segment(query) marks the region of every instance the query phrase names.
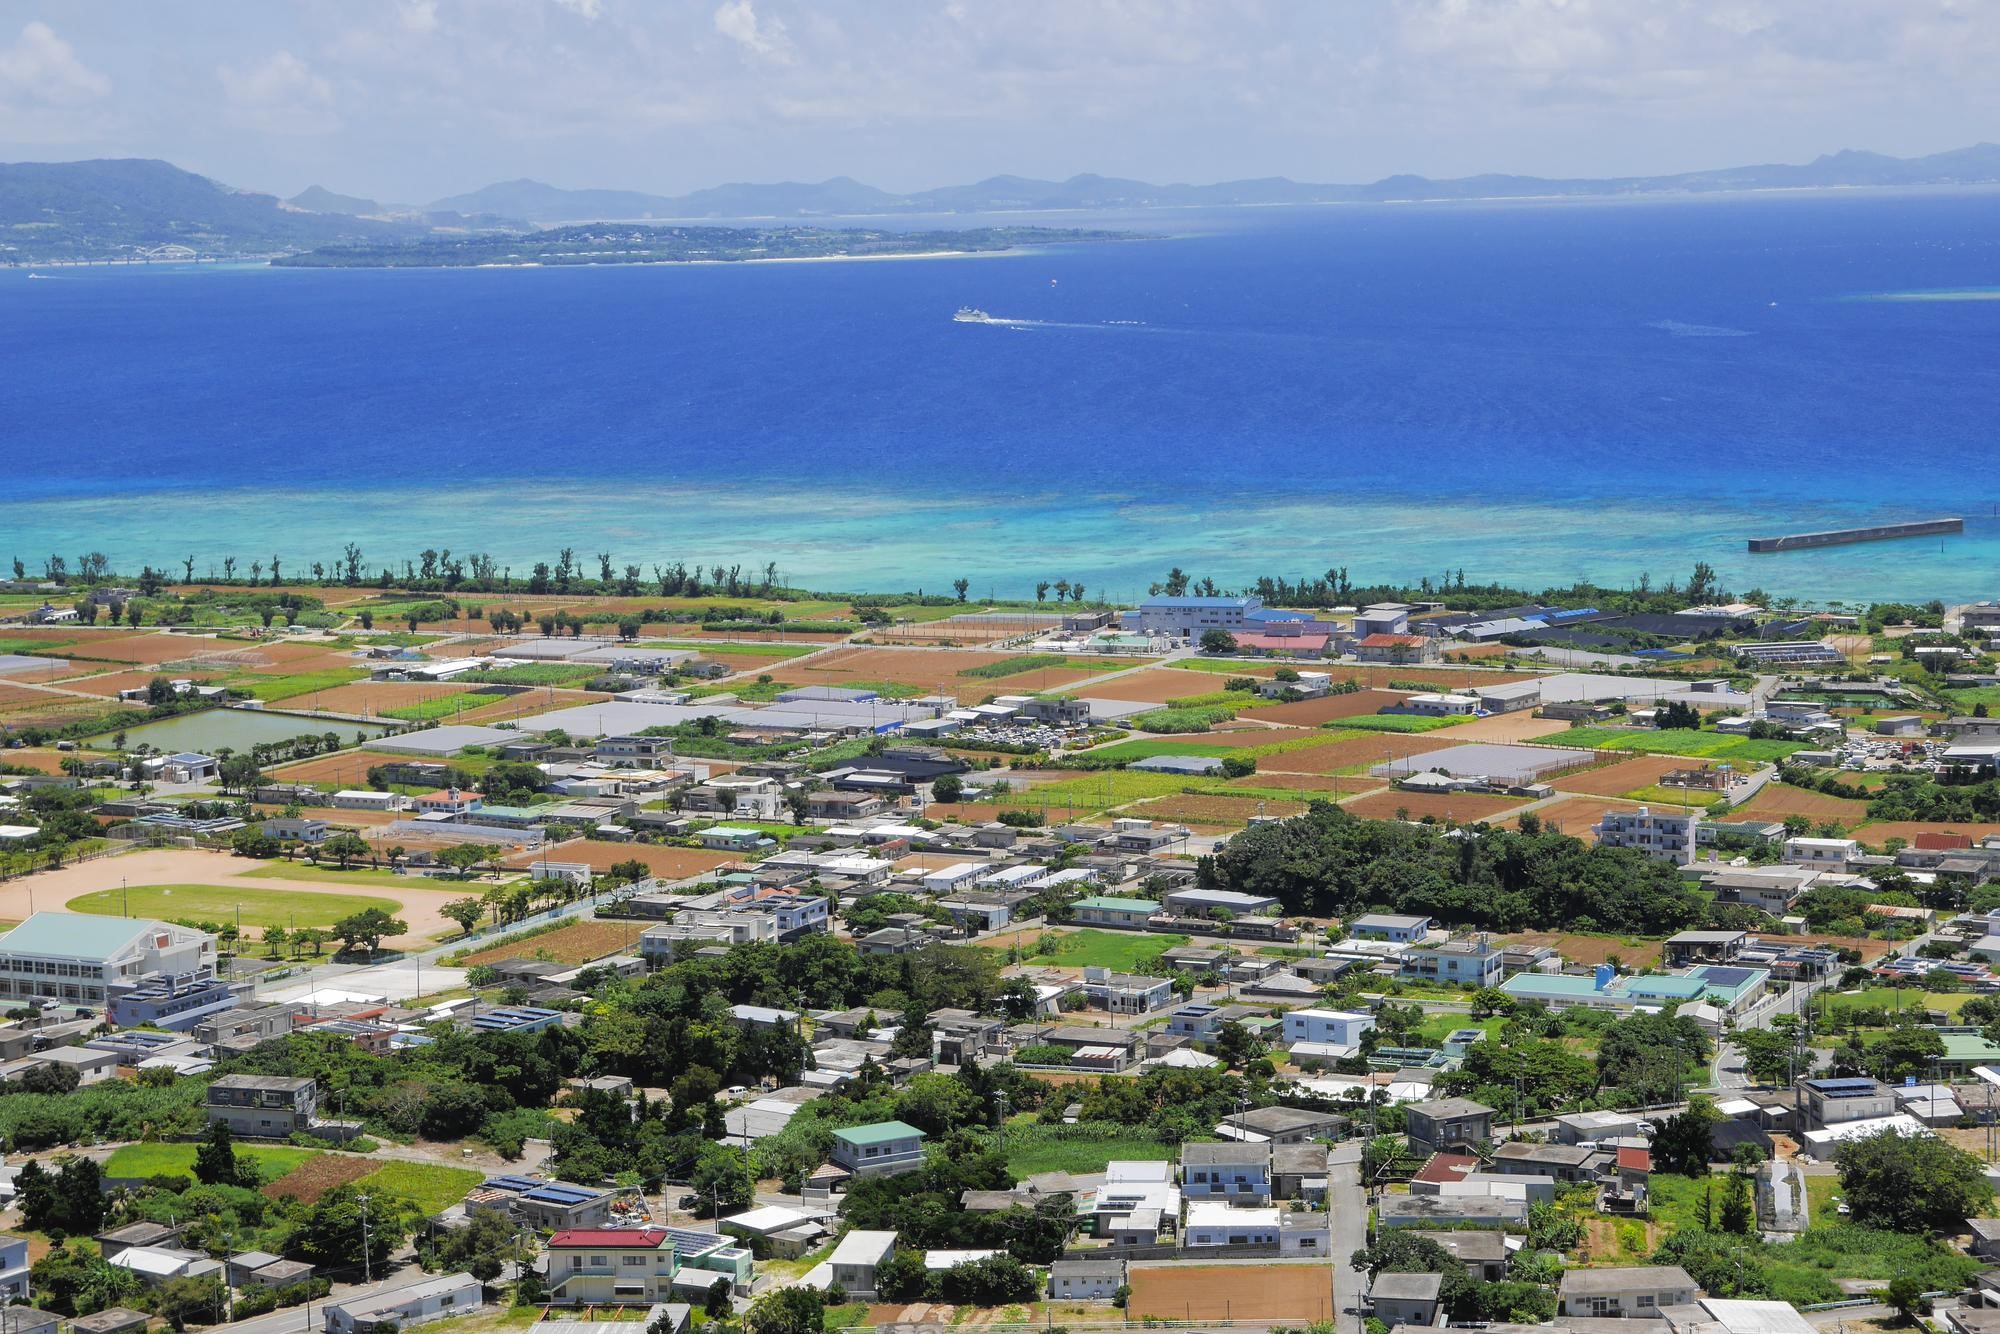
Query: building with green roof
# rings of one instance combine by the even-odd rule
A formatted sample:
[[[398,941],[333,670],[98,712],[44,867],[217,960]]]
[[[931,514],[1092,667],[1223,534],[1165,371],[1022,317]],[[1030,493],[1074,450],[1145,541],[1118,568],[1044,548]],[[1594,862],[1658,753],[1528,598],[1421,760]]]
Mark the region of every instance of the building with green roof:
[[[1501,990],[1519,1000],[1539,1002],[1554,1011],[1577,1007],[1628,1013],[1642,1009],[1663,1009],[1669,1005],[1701,1003],[1712,1005],[1727,1015],[1737,1012],[1763,994],[1770,976],[1766,969],[1719,965],[1702,965],[1677,974],[1619,975],[1606,964],[1588,975],[1521,972],[1501,983]]]
[[[1161,903],[1150,900],[1104,896],[1091,896],[1080,899],[1073,904],[1073,920],[1080,924],[1098,925],[1127,929],[1143,929],[1148,920],[1162,911]]]
[[[216,937],[194,929],[152,920],[40,911],[0,937],[0,999],[53,999],[78,1005],[104,1007],[114,994],[129,992],[154,979],[175,979],[181,982],[213,980],[216,958]]]

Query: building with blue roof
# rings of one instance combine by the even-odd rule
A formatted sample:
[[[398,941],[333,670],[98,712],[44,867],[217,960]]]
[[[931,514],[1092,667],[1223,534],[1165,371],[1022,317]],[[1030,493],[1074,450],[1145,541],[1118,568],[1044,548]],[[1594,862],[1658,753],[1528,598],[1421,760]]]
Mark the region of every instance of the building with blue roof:
[[[502,1032],[535,1033],[561,1024],[565,1013],[548,1007],[524,1006],[496,1006],[476,1011],[467,1022],[475,1032]]]
[[[602,1226],[610,1221],[616,1192],[564,1182],[550,1182],[513,1173],[488,1178],[467,1204],[503,1205],[522,1224],[544,1231]]]

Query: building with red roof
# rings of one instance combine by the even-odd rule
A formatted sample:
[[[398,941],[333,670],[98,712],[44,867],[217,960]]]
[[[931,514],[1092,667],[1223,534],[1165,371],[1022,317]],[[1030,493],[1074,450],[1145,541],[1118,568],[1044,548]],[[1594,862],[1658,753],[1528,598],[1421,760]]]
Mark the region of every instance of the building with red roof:
[[[671,1229],[654,1226],[628,1229],[582,1228],[557,1231],[547,1244],[547,1280],[551,1300],[558,1303],[633,1304],[674,1301],[674,1281],[678,1268],[678,1255]]]

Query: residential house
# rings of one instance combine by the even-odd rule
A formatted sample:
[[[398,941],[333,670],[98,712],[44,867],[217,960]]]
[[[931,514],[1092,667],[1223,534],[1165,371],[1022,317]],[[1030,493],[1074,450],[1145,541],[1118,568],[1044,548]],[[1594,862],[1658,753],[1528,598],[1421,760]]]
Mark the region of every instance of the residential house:
[[[219,1077],[206,1087],[206,1110],[209,1123],[227,1123],[233,1136],[284,1139],[295,1133],[309,1132],[317,1120],[317,1086],[313,1078],[232,1074]]]
[[[897,1235],[894,1231],[857,1230],[846,1232],[823,1266],[830,1285],[838,1285],[851,1296],[871,1301],[876,1295],[877,1271],[895,1255]]]
[[[1635,810],[1607,810],[1593,830],[1598,846],[1640,850],[1654,859],[1682,866],[1690,865],[1694,859],[1701,812],[1656,811],[1642,805]]]
[[[1330,1250],[1332,1214],[1322,1211],[1285,1210],[1279,1213],[1279,1243],[1281,1256],[1296,1257],[1325,1256]]]
[[[466,1272],[423,1278],[390,1289],[323,1305],[325,1334],[374,1334],[378,1331],[399,1330],[440,1318],[458,1315],[477,1309],[482,1304],[482,1284]]]
[[[662,1302],[672,1299],[679,1255],[670,1228],[651,1226],[630,1229],[580,1228],[557,1231],[546,1244],[547,1281],[551,1302],[571,1305]]]
[[[1324,1143],[1284,1143],[1273,1145],[1271,1170],[1273,1198],[1281,1200],[1299,1199],[1314,1203],[1325,1198],[1329,1184],[1329,1151]]]
[[[1080,925],[1092,925],[1118,928],[1144,930],[1148,920],[1163,911],[1160,902],[1142,899],[1101,896],[1090,896],[1080,899],[1072,905],[1073,920]]]
[[[1889,1087],[1869,1077],[1843,1077],[1799,1078],[1796,1086],[1801,1095],[1805,1130],[1825,1129],[1848,1122],[1891,1116],[1897,1111],[1895,1094]]]
[[[1434,662],[1438,655],[1437,641],[1422,635],[1384,633],[1370,633],[1358,638],[1354,645],[1355,657],[1361,662],[1399,665]]]
[[[1399,1326],[1431,1327],[1437,1325],[1443,1276],[1437,1273],[1384,1272],[1376,1275],[1369,1288],[1369,1300],[1374,1318],[1394,1329]]]
[[[1382,940],[1408,944],[1426,940],[1432,928],[1432,919],[1427,916],[1368,913],[1352,918],[1344,924],[1348,936],[1360,939]]]
[[[1463,1264],[1469,1277],[1485,1281],[1500,1281],[1506,1277],[1510,1255],[1504,1235],[1498,1232],[1475,1230],[1454,1230],[1437,1232],[1417,1231],[1414,1235],[1436,1242]]]
[[[542,1233],[602,1227],[611,1221],[615,1192],[563,1182],[507,1174],[488,1178],[473,1195],[484,1202],[505,1208],[524,1224]]]
[[[1221,1200],[1244,1205],[1259,1205],[1268,1203],[1272,1195],[1270,1148],[1266,1143],[1218,1142],[1185,1144],[1182,1151],[1183,1194],[1191,1200]]]
[[[1749,939],[1748,933],[1743,931],[1717,931],[1685,930],[1667,938],[1663,945],[1663,961],[1668,968],[1688,967],[1695,964],[1732,962],[1740,955]]]
[[[1165,1007],[1172,1002],[1174,994],[1171,979],[1151,976],[1115,973],[1104,967],[1085,967],[1083,991],[1090,1004],[1116,1014],[1145,1015]]]
[[[1790,865],[1811,867],[1839,872],[1848,870],[1863,853],[1858,841],[1852,839],[1795,837],[1787,840],[1783,850],[1783,861]]]
[[[1593,1179],[1609,1156],[1606,1152],[1577,1145],[1531,1143],[1520,1141],[1511,1141],[1494,1148],[1491,1157],[1490,1173],[1509,1176],[1543,1176],[1570,1183]]]
[[[1558,1291],[1562,1314],[1574,1317],[1617,1318],[1656,1317],[1663,1307],[1687,1306],[1701,1296],[1701,1289],[1680,1266],[1642,1265],[1599,1268],[1574,1268],[1565,1271]]]
[[[1182,916],[1209,918],[1218,916],[1235,917],[1269,916],[1277,912],[1282,905],[1275,897],[1192,887],[1169,892],[1163,900],[1168,911]]]
[[[1303,1049],[1299,1054],[1324,1057],[1336,1052],[1345,1055],[1357,1050],[1362,1035],[1375,1027],[1374,1016],[1362,1013],[1310,1008],[1288,1011],[1283,1018],[1283,1039],[1288,1049]]]
[[[1217,1202],[1190,1202],[1182,1235],[1182,1244],[1188,1248],[1232,1246],[1278,1246],[1280,1239],[1280,1210],[1269,1207],[1237,1207]]]
[[[899,1174],[922,1166],[924,1132],[899,1120],[838,1129],[833,1132],[832,1163],[859,1177]]]
[[[1504,975],[1504,961],[1500,950],[1476,940],[1458,939],[1435,945],[1413,945],[1401,955],[1399,971],[1403,977],[1474,987],[1496,986]]]
[[[1246,1142],[1272,1146],[1304,1144],[1314,1140],[1337,1137],[1346,1126],[1348,1119],[1335,1113],[1274,1105],[1229,1114],[1217,1129],[1220,1135]]]
[[[1468,1099],[1454,1097],[1412,1103],[1405,1108],[1406,1134],[1412,1150],[1424,1153],[1475,1146],[1491,1139],[1493,1109]]]
[[[1049,1266],[1049,1296],[1053,1301],[1110,1300],[1126,1282],[1126,1265],[1123,1259],[1080,1258],[1057,1260]]]

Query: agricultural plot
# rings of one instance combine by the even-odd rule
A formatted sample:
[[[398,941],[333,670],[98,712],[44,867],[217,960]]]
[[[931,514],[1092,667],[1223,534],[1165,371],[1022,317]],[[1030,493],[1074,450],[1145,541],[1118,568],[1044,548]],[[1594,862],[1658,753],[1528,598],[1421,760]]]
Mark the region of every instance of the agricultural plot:
[[[1731,736],[1703,730],[1672,729],[1664,730],[1585,727],[1573,728],[1554,738],[1563,745],[1589,749],[1673,755],[1702,759],[1756,762],[1776,762],[1803,748],[1805,743]]]
[[[1067,694],[1164,705],[1171,700],[1210,694],[1222,688],[1213,675],[1171,667],[1147,669],[1106,681],[1091,681],[1084,687],[1072,687]]]
[[[1377,714],[1382,708],[1397,704],[1407,697],[1406,692],[1370,688],[1344,694],[1330,695],[1320,698],[1245,710],[1244,717],[1252,720],[1310,727],[1317,727],[1332,720]]]
[[[360,1180],[375,1171],[379,1165],[377,1161],[359,1155],[322,1153],[299,1164],[274,1180],[267,1181],[260,1189],[270,1199],[279,1200],[289,1197],[306,1204],[313,1204],[330,1191]]]
[[[1789,816],[1801,816],[1814,822],[1832,821],[1851,827],[1867,820],[1868,803],[1864,800],[1837,797],[1776,782],[1766,784],[1752,801],[1727,817],[1733,820],[1765,820],[1782,821]]]
[[[1306,807],[1305,801],[1278,796],[1258,797],[1182,793],[1138,803],[1129,813],[1150,819],[1210,828],[1237,828],[1246,825],[1250,819],[1261,816],[1284,818],[1302,813]]]
[[[1400,762],[1451,747],[1458,742],[1434,736],[1414,736],[1360,732],[1342,733],[1328,732],[1329,744],[1307,750],[1288,753],[1284,758],[1284,767],[1291,770],[1323,774],[1340,773],[1363,773],[1373,765],[1394,761]]]
[[[1323,1259],[1308,1263],[1134,1266],[1129,1272],[1131,1292],[1126,1315],[1144,1321],[1213,1321],[1238,1320],[1300,1324],[1332,1321],[1337,1317],[1328,1266]]]
[[[840,649],[770,670],[775,679],[794,685],[843,685],[854,680],[895,681],[920,688],[925,693],[938,693],[975,698],[991,693],[1008,693],[993,683],[966,679],[963,672],[1005,660],[1009,655],[995,653],[858,647]]]
[[[1534,811],[1545,829],[1558,831],[1580,838],[1588,838],[1589,832],[1602,818],[1605,812],[1613,810],[1627,811],[1639,809],[1640,803],[1622,799],[1578,796],[1561,798]],[[1518,824],[1518,817],[1507,817],[1496,822],[1511,827]]]
[[[356,1184],[363,1190],[402,1197],[416,1203],[426,1216],[432,1216],[460,1202],[484,1178],[481,1172],[438,1164],[400,1160],[390,1160],[379,1165],[376,1170],[358,1179]]]
[[[413,757],[365,750],[351,750],[311,758],[276,766],[267,771],[267,780],[290,783],[313,784],[332,784],[344,787],[365,787],[367,769],[389,763],[407,762]]]
[[[123,1146],[112,1153],[104,1164],[104,1176],[121,1179],[171,1175],[192,1176],[196,1144],[151,1142]],[[285,1146],[239,1144],[234,1148],[237,1154],[254,1162],[265,1180],[280,1178],[318,1156],[319,1150]]]
[[[1598,796],[1619,796],[1656,784],[1667,772],[1692,767],[1686,759],[1676,756],[1638,756],[1572,772],[1552,781],[1561,792]]]
[[[2000,823],[1957,822],[1880,821],[1861,824],[1848,830],[1848,836],[1860,840],[1870,846],[1879,848],[1889,839],[1898,838],[1912,844],[1920,835],[1949,833],[1964,835],[1976,842],[1990,835],[2000,834]]]
[[[1341,802],[1343,809],[1354,815],[1371,819],[1399,818],[1413,820],[1431,819],[1471,823],[1488,821],[1503,813],[1527,804],[1524,798],[1472,793],[1420,793],[1389,789]]]
[[[575,922],[529,939],[480,951],[465,958],[465,965],[491,964],[514,957],[536,958],[567,965],[578,965],[634,948],[643,925],[635,921],[627,922],[590,920]]]

